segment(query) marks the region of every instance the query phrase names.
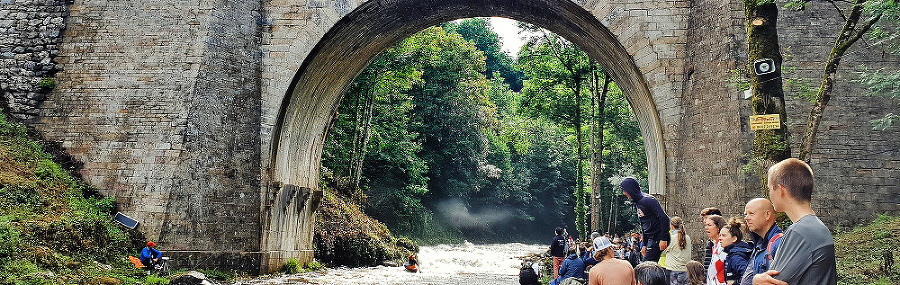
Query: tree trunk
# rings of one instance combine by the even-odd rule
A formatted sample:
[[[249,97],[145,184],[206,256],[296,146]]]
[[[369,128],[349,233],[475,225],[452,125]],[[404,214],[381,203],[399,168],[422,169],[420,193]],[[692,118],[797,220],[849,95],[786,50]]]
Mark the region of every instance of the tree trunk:
[[[597,195],[599,193],[598,188],[598,174],[600,165],[596,163],[597,151],[597,115],[596,117],[597,103],[596,101],[598,92],[597,72],[596,70],[592,65],[590,86],[591,96],[591,116],[590,139],[589,143],[592,150],[591,157],[591,170],[590,181],[591,185],[590,202],[590,209],[591,213],[590,228],[592,232],[597,232],[599,229],[599,222],[600,200]]]
[[[598,97],[595,123],[597,127],[592,132],[595,143],[593,146],[592,159],[591,163],[594,169],[591,175],[592,208],[592,231],[598,231],[601,220],[600,214],[601,208],[601,201],[598,197],[602,192],[601,184],[602,160],[602,154],[604,147],[603,141],[604,137],[605,113],[605,103],[610,81],[611,81],[607,74],[603,73],[604,79],[604,84],[601,91],[598,96],[597,92],[598,82],[598,75],[596,71],[592,74],[593,79],[592,82],[594,86],[594,93],[592,97]]]
[[[357,114],[356,130],[354,134],[353,151],[350,163],[350,184],[352,188],[353,194],[357,194],[361,193],[360,184],[362,173],[362,168],[365,158],[367,150],[367,145],[371,135],[371,129],[373,117],[373,109],[375,102],[375,95],[373,89],[366,93],[366,97],[362,99],[362,106],[358,105]]]
[[[583,160],[584,162],[583,147],[582,124],[581,95],[582,85],[581,80],[575,79],[575,113],[574,124],[576,135],[577,162],[576,171],[576,190],[575,192],[576,206],[575,212],[576,216],[576,227],[582,238],[586,238],[586,229],[588,229],[586,215],[586,201],[584,185]]]
[[[764,186],[767,179],[765,165],[791,157],[790,140],[790,133],[786,123],[787,116],[785,111],[784,94],[780,72],[782,61],[778,39],[777,28],[778,7],[774,2],[751,0],[744,0],[744,4],[748,41],[748,62],[746,71],[750,75],[752,95],[752,107],[754,115],[773,114],[779,114],[781,119],[781,128],[773,130],[756,130],[752,149],[753,161],[758,167],[757,172]],[[769,58],[775,61],[776,73],[762,76],[755,74],[753,64],[755,60]]]
[[[841,59],[848,49],[879,20],[882,15],[879,11],[871,18],[858,30],[855,30],[863,11],[864,5],[867,0],[857,0],[852,8],[850,15],[847,17],[844,25],[831,51],[825,66],[824,72],[819,90],[816,96],[816,100],[810,111],[807,124],[800,148],[798,159],[809,162],[811,154],[815,145],[817,132],[824,110],[831,98],[834,84],[834,76],[836,73]]]

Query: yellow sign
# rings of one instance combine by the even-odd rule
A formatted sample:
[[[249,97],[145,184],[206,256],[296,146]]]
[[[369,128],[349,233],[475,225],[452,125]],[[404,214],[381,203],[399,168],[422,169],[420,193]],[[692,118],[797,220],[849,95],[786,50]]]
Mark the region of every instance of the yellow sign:
[[[780,115],[778,114],[769,114],[765,115],[756,115],[750,116],[750,124],[751,130],[762,130],[779,129],[781,128]]]

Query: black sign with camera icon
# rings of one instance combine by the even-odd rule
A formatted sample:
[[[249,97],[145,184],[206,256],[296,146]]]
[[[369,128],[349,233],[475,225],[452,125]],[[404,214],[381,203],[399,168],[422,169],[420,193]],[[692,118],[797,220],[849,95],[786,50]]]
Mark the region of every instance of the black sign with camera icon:
[[[765,75],[772,74],[777,72],[777,67],[774,60],[769,58],[763,58],[753,62],[754,70],[756,75]]]

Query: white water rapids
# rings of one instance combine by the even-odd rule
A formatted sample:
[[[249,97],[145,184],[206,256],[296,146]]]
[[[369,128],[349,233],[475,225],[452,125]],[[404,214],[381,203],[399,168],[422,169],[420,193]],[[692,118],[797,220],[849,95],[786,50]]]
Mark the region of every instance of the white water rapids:
[[[329,268],[321,271],[276,277],[263,277],[251,280],[239,281],[235,284],[259,285],[270,284],[326,284],[330,285],[357,284],[417,285],[462,284],[511,285],[518,284],[518,274],[521,263],[521,257],[546,251],[548,247],[544,245],[529,245],[514,243],[508,244],[474,245],[470,243],[456,245],[421,246],[418,256],[421,270],[417,273],[406,272],[403,267],[388,267],[382,266],[358,268]]]

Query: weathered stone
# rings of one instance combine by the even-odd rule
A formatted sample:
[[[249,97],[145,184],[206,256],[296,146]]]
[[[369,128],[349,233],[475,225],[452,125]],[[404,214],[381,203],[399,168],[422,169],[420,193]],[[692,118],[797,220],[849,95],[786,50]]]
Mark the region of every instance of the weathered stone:
[[[355,1],[225,1],[199,0],[136,5],[133,1],[74,1],[70,16],[67,1],[27,0],[0,7],[0,58],[12,60],[0,69],[0,88],[15,118],[26,120],[49,139],[61,142],[73,156],[85,162],[81,175],[104,194],[115,197],[125,212],[142,221],[140,230],[185,262],[201,257],[225,268],[273,270],[289,258],[311,258],[312,212],[318,190],[319,163],[326,127],[343,90],[370,59],[390,45],[427,26],[453,19],[478,16],[504,16],[540,25],[576,43],[607,69],[628,97],[642,130],[650,165],[650,191],[659,196],[670,214],[691,217],[702,207],[719,206],[728,216],[740,214],[745,201],[762,193],[755,175],[742,172],[752,135],[745,124],[749,106],[728,84],[729,70],[742,67],[746,62],[745,31],[741,1],[586,1],[545,0],[499,1],[450,0],[440,1],[393,0]],[[898,103],[889,99],[863,97],[861,88],[842,80],[825,118],[813,164],[818,183],[815,207],[828,224],[854,223],[884,211],[900,212],[895,198],[874,197],[868,193],[897,193],[899,134],[894,130],[876,134],[867,123]],[[816,81],[840,19],[826,4],[811,2],[806,12],[782,12],[783,46],[790,46],[803,76]],[[875,67],[896,67],[897,58],[861,46],[843,59],[841,78],[853,78],[851,61],[865,61]],[[50,97],[28,95],[42,76],[54,76],[47,64],[58,63],[62,71],[55,74],[57,85]],[[789,97],[793,138],[797,139],[809,104]],[[48,26],[28,26],[33,20],[48,21],[37,12],[55,13]],[[701,236],[699,223],[686,223],[693,236]],[[285,189],[311,189],[306,196]],[[39,106],[37,118],[30,114],[32,106]]]
[[[196,271],[190,271],[181,276],[177,277],[173,279],[168,283],[171,285],[213,285],[207,278],[204,274]]]

